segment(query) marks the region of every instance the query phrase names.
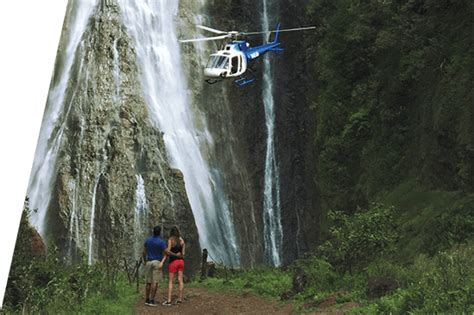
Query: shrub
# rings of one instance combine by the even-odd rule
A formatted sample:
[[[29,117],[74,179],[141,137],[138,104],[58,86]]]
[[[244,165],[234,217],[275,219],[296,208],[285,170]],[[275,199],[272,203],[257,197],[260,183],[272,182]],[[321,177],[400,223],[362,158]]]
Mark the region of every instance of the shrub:
[[[333,269],[333,267],[325,260],[318,258],[309,258],[296,261],[292,266],[293,273],[298,273],[300,271],[306,275],[308,283],[307,285],[311,287],[317,287],[321,291],[325,291],[334,289],[338,276]]]
[[[328,215],[331,225],[328,238],[318,249],[317,253],[325,258],[337,269],[343,272],[347,271],[352,272],[353,268],[359,268],[364,267],[373,260],[378,257],[383,257],[393,252],[398,235],[393,218],[393,207],[387,207],[381,204],[373,204],[368,211],[363,211],[360,210],[351,216],[341,211],[330,211]]]
[[[406,269],[409,276],[409,281],[406,288],[399,289],[391,295],[383,297],[376,302],[377,312],[384,313],[400,314],[413,313],[419,314],[450,313],[470,313],[474,311],[474,247],[471,245],[464,245],[447,252],[441,252],[433,258],[423,255],[418,256],[414,264]]]
[[[412,272],[414,281],[413,285],[409,287],[410,295],[406,298],[407,308],[415,312],[426,313],[451,312],[474,312],[474,247],[471,245],[462,245],[452,250],[441,252],[431,260],[423,256],[416,260]]]

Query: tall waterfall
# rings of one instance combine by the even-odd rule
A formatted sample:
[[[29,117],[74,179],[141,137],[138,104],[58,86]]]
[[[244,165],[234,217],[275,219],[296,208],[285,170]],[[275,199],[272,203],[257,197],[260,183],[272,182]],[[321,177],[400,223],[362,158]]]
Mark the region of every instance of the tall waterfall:
[[[200,149],[202,143],[212,143],[212,138],[206,130],[198,132],[194,125],[198,117],[194,116],[189,105],[186,82],[182,69],[179,44],[177,39],[174,20],[178,9],[178,0],[118,0],[124,16],[124,23],[134,42],[141,74],[141,82],[145,97],[155,124],[164,134],[165,145],[173,167],[180,169],[183,173],[187,193],[196,223],[202,248],[207,248],[213,258],[229,265],[236,265],[240,263],[239,252],[234,229],[232,216],[226,196],[223,191],[219,171],[208,164]]]
[[[60,67],[58,72],[54,75],[48,96],[47,102],[34,160],[28,189],[28,193],[30,200],[30,208],[37,211],[32,213],[31,220],[32,224],[36,227],[40,234],[44,234],[44,223],[47,210],[50,200],[53,187],[52,181],[55,174],[55,168],[58,150],[65,126],[65,120],[57,119],[61,116],[64,105],[64,99],[76,51],[80,44],[82,36],[86,28],[89,19],[97,4],[97,0],[85,0],[77,1],[71,0],[67,8],[68,12],[67,15],[71,16],[68,27],[68,33],[61,39],[66,41],[65,47],[65,51],[59,54],[56,63]]]
[[[268,54],[263,59],[263,100],[265,112],[265,118],[267,134],[266,145],[264,183],[263,217],[264,221],[264,235],[265,255],[268,263],[277,266],[281,265],[281,251],[283,236],[281,221],[280,190],[280,184],[279,171],[275,153],[275,106],[273,96],[273,87],[271,71],[271,65]],[[270,30],[269,21],[268,5],[267,0],[263,0],[262,30],[266,31]]]

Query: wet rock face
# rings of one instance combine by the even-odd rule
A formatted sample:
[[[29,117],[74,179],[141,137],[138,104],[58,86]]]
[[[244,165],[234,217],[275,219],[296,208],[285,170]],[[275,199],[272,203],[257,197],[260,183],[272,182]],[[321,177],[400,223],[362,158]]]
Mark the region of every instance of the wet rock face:
[[[263,107],[261,103],[260,89],[238,89],[230,80],[211,85],[204,82],[203,70],[210,54],[218,50],[220,42],[208,42],[195,44],[185,44],[181,45],[184,69],[188,79],[187,83],[190,91],[191,106],[205,117],[204,123],[212,135],[213,141],[207,148],[203,148],[210,165],[219,170],[222,177],[221,183],[229,202],[229,206],[232,212],[234,226],[240,251],[241,265],[246,266],[255,266],[263,263],[263,220],[261,216],[261,198],[259,185],[263,176],[264,146],[264,136]],[[229,24],[228,14],[234,14],[236,5],[226,1],[213,1],[193,2],[181,1],[179,9],[178,30],[182,38],[192,37],[197,31],[195,24],[201,24],[225,30],[236,29],[235,25]],[[250,7],[250,3],[241,3],[240,12]],[[240,16],[239,21],[243,20],[246,16]],[[245,25],[252,23],[247,20]],[[239,27],[246,28],[242,23]]]
[[[206,116],[208,127],[214,139],[214,146],[209,149],[209,156],[222,171],[223,181],[230,200],[240,247],[242,264],[251,266],[264,263],[263,205],[266,141],[266,127],[263,97],[262,59],[258,59],[253,66],[258,80],[244,88],[238,88],[230,80],[212,85],[203,83],[202,69],[210,53],[219,49],[220,42],[209,42],[195,45],[190,44],[182,45],[183,59],[193,102]],[[309,145],[309,137],[314,131],[314,114],[304,110],[307,106],[308,85],[304,83],[306,70],[306,61],[301,53],[301,38],[282,35],[285,54],[272,56],[276,121],[275,133],[276,159],[279,166],[281,185],[281,209],[283,232],[283,263],[289,263],[316,245],[319,237],[319,197],[315,194],[314,171],[314,153]],[[180,7],[180,29],[182,38],[188,38],[197,32],[194,24],[202,24],[224,30],[254,31],[261,28],[262,1],[221,1],[209,0],[199,8],[182,1]],[[305,24],[301,19],[298,8],[305,8],[303,1],[275,1],[267,1],[270,7],[270,28],[280,21],[285,28]],[[253,46],[262,44],[263,38],[258,36],[247,38]],[[290,16],[278,14],[279,9],[289,7],[294,14]],[[194,20],[197,12],[202,15],[199,21]]]
[[[277,149],[280,168],[282,189],[281,198],[283,227],[284,231],[283,252],[287,253],[285,264],[316,248],[319,243],[322,214],[321,198],[319,194],[316,172],[318,153],[314,147],[314,136],[317,132],[316,119],[316,114],[311,102],[311,96],[316,93],[318,88],[310,71],[313,60],[308,58],[306,51],[311,48],[306,39],[308,32],[296,32],[291,35],[282,33],[280,39],[285,50],[282,56],[274,56],[275,74],[274,79],[275,85],[279,87],[275,92],[276,108],[277,112],[276,117]],[[303,0],[278,0],[279,10],[285,14],[279,14],[282,27],[287,27],[311,25],[305,12],[307,1]]]
[[[62,123],[57,129],[63,128],[56,167],[55,185],[47,215],[47,238],[75,260],[82,256],[90,256],[94,259],[104,259],[108,257],[137,259],[145,237],[149,235],[153,226],[163,224],[163,234],[165,239],[171,226],[177,225],[187,243],[188,271],[198,268],[200,252],[197,230],[192,212],[186,195],[182,173],[170,168],[164,145],[162,133],[152,123],[144,100],[131,40],[121,22],[120,10],[115,1],[102,1],[92,18],[76,53],[60,119]]]

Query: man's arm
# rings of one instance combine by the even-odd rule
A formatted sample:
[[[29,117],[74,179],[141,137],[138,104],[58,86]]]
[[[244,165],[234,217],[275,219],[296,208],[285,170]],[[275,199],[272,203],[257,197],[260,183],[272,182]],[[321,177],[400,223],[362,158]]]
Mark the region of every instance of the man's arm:
[[[142,258],[145,263],[146,261],[147,253],[145,245],[142,252]]]
[[[163,265],[168,257],[168,254],[167,256],[165,249],[163,252],[163,257],[161,261],[160,260],[159,268],[162,268],[163,266]]]
[[[181,253],[174,253],[171,251],[172,245],[171,240],[168,240],[168,246],[165,250],[165,253],[169,256],[181,257]]]
[[[159,268],[162,268],[164,263],[168,257],[169,255],[168,256],[166,245],[162,248],[163,257],[159,265]]]

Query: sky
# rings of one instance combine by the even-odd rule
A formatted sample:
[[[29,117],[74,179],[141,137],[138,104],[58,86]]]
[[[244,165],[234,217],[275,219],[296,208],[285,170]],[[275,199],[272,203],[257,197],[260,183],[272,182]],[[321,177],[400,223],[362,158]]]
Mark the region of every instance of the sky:
[[[0,272],[0,302],[3,302],[3,298],[24,200],[44,110],[66,8],[67,0],[50,0],[44,1],[30,0],[20,1],[0,1],[0,150],[0,198],[1,202],[0,217]]]

